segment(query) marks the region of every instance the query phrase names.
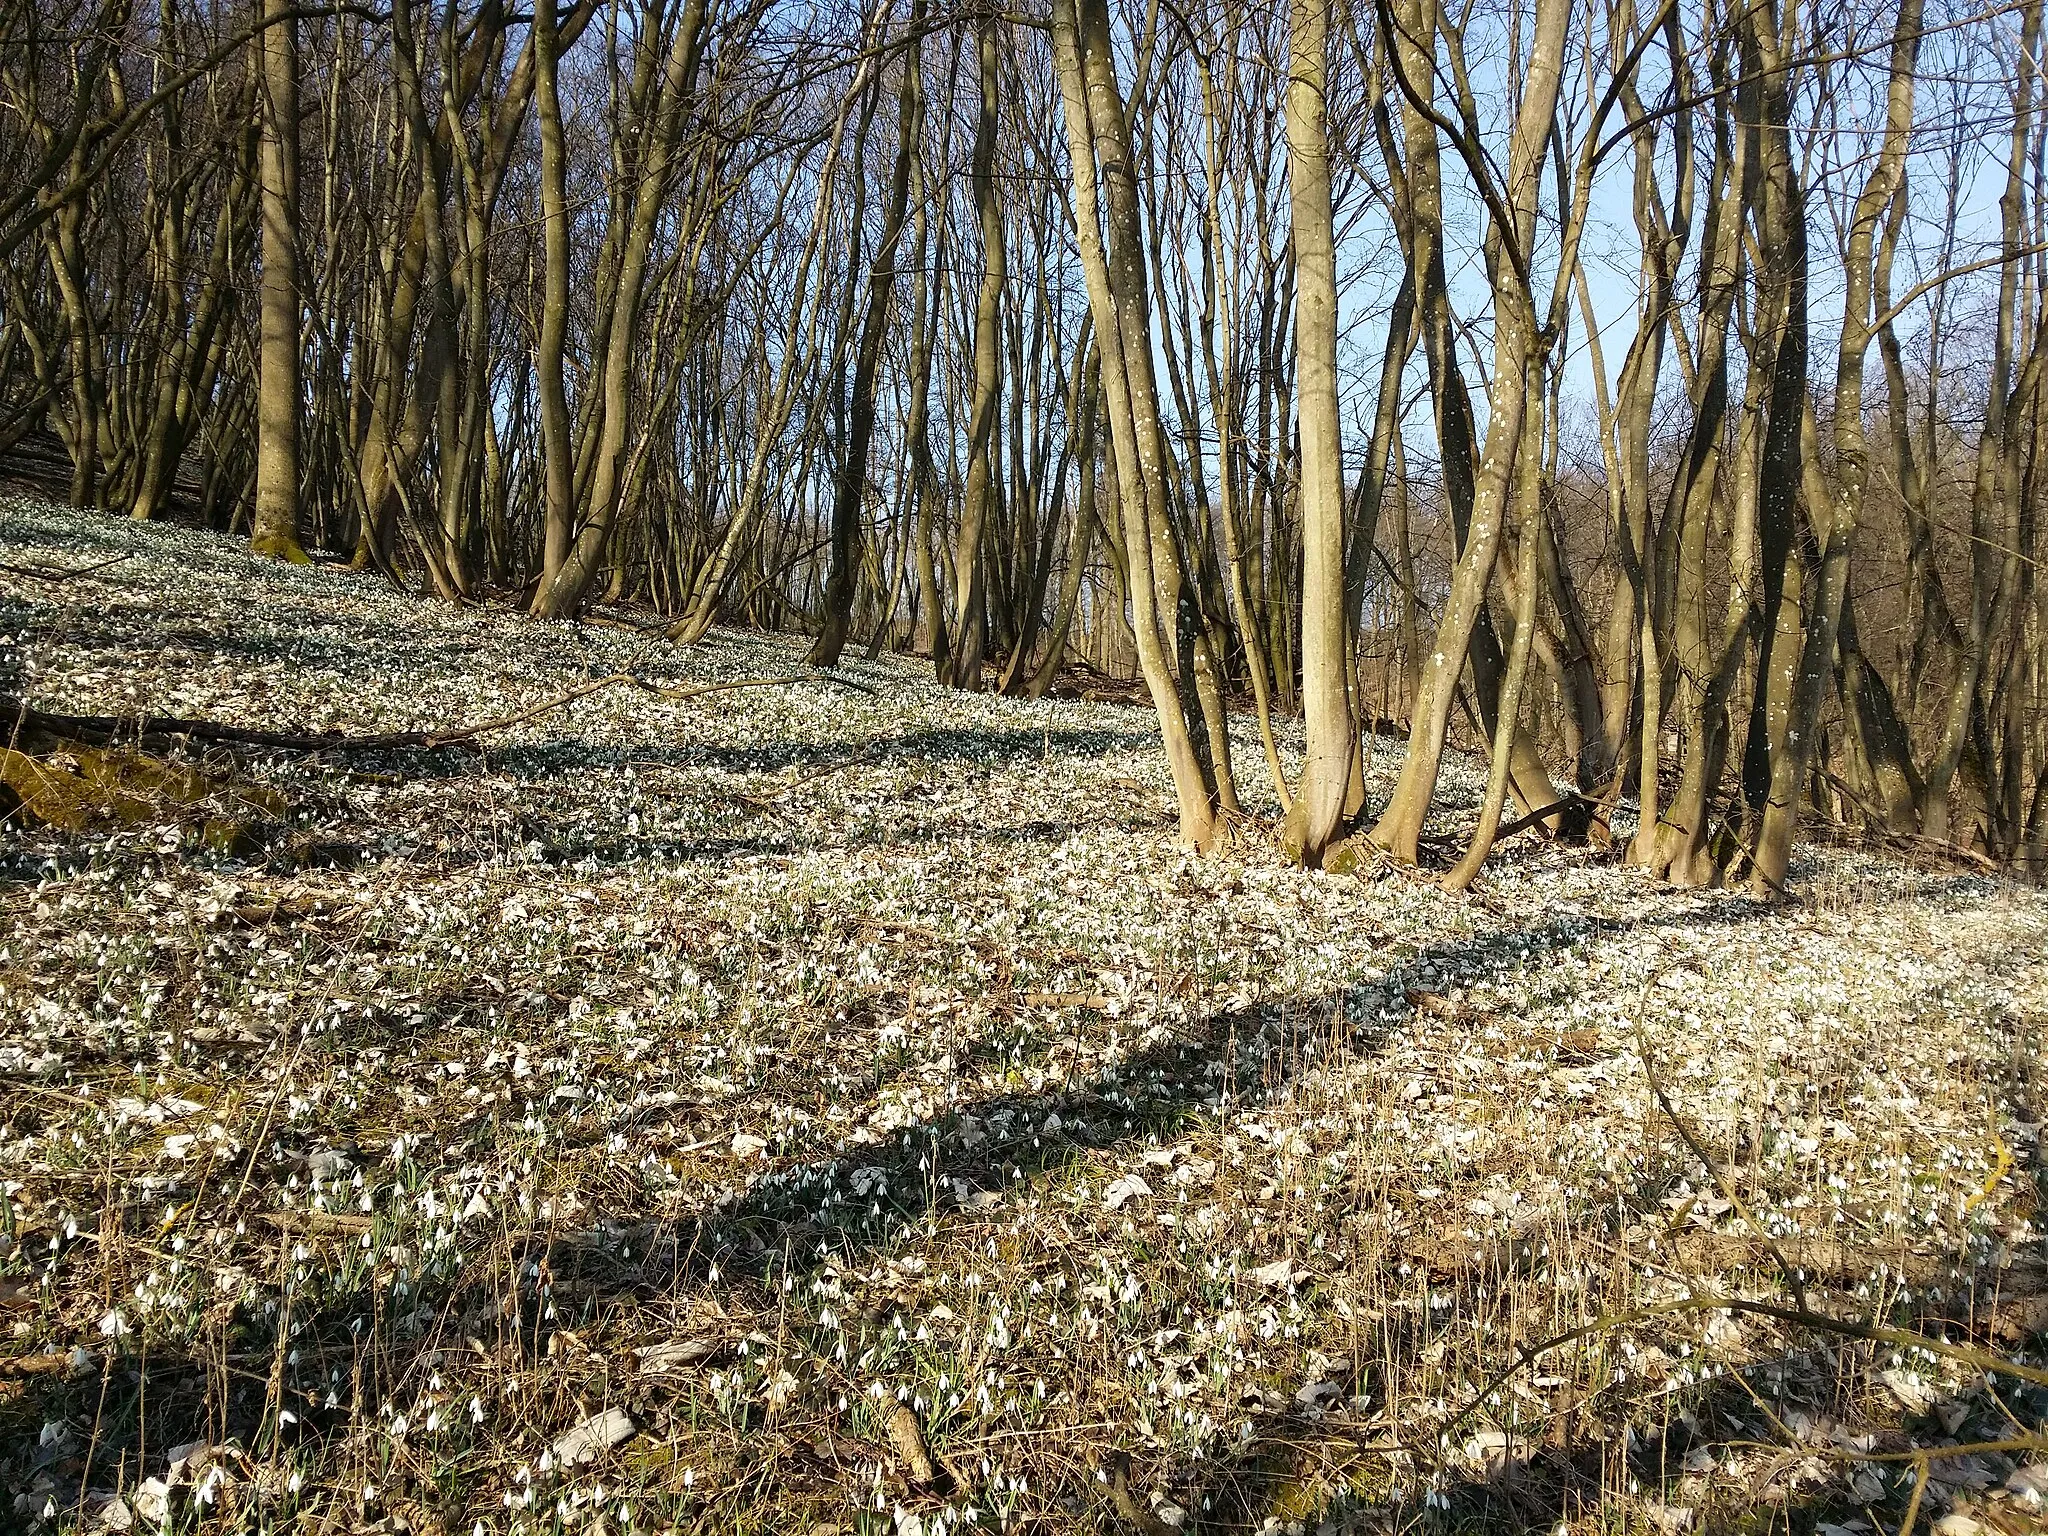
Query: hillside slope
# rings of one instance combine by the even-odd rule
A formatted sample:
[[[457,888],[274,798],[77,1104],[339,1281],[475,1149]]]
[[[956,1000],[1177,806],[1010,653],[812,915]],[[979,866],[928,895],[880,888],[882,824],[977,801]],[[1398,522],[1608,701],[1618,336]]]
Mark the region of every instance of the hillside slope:
[[[1807,853],[1796,904],[1661,889],[1593,852],[1513,842],[1468,899],[1387,869],[1362,878],[1300,872],[1253,837],[1207,861],[1177,851],[1150,715],[1121,706],[957,696],[895,658],[806,675],[796,641],[722,632],[687,653],[624,631],[416,603],[363,576],[254,563],[232,544],[15,501],[0,507],[0,689],[53,714],[187,716],[277,731],[433,731],[520,714],[598,678],[634,675],[457,749],[315,754],[210,749],[174,778],[78,757],[52,767],[116,786],[54,827],[15,811],[0,834],[1,1480],[21,1521],[107,1528],[160,1508],[380,1530],[1195,1530],[1722,1526],[1768,1510],[1805,1529],[1905,1511],[1917,1447],[2006,1444],[1933,1460],[1918,1508],[2022,1529],[2042,1390],[1969,1361],[1703,1303],[1725,1297],[1940,1333],[1957,1349],[2027,1350],[2048,1314],[2038,1195],[2048,904],[2035,890],[1832,850]],[[1530,1358],[1521,1349],[1599,1319],[1587,1335]],[[1469,812],[1478,781],[1462,763],[1451,814]]]

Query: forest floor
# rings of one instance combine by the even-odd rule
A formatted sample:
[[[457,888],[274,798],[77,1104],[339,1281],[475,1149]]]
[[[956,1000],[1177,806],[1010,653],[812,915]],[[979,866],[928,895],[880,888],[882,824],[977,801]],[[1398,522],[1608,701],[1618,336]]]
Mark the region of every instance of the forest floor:
[[[2002,1362],[2041,1359],[2048,1308],[2041,1157],[2048,897],[1977,873],[1914,869],[1845,847],[1805,851],[1788,905],[1656,887],[1612,854],[1515,838],[1462,898],[1413,873],[1304,874],[1254,834],[1209,860],[1178,852],[1153,720],[1129,706],[955,695],[906,658],[807,673],[797,640],[718,631],[697,648],[409,599],[369,576],[255,563],[231,542],[11,501],[0,508],[0,688],[50,713],[183,716],[278,730],[436,730],[518,714],[595,678],[636,675],[461,748],[314,754],[211,748],[175,768],[87,751],[4,758],[19,796],[0,845],[0,1527],[433,1532],[1450,1531],[1897,1531],[1909,1512],[1950,1536],[2041,1528],[2048,1390]],[[1438,833],[1470,821],[1480,780],[1455,764]],[[1378,743],[1373,792],[1386,793],[1399,746]],[[1249,729],[1238,750],[1249,791],[1264,779]]]

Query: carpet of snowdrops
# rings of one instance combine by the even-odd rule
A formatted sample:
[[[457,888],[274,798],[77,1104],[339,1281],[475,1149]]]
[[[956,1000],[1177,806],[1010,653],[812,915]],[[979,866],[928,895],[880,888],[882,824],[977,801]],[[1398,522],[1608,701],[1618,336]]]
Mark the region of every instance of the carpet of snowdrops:
[[[616,624],[557,625],[417,600],[368,575],[252,562],[233,542],[11,501],[0,505],[0,688],[52,713],[185,716],[283,731],[438,729],[520,713],[596,677],[635,675],[460,749],[308,754],[193,749],[209,785],[261,787],[284,813],[212,836],[226,810],[187,803],[66,832],[11,815],[0,840],[0,1526],[30,1530],[1023,1532],[1896,1529],[1908,1505],[1947,1534],[2039,1528],[2048,1392],[1983,1360],[2034,1361],[2048,1312],[2039,1198],[2048,900],[1988,876],[1810,849],[1788,906],[1655,887],[1611,854],[1514,838],[1465,898],[1408,871],[1325,877],[1285,866],[1253,824],[1218,858],[1178,852],[1150,714],[1118,703],[1007,701],[940,691],[909,657],[807,672],[798,640],[721,631],[683,651]],[[1911,1331],[1879,1341],[1698,1301],[1729,1297]],[[1440,835],[1470,822],[1480,776],[1464,761],[1449,770]],[[1239,755],[1247,791],[1267,795],[1249,729]],[[1390,784],[1399,746],[1375,743],[1375,794]]]

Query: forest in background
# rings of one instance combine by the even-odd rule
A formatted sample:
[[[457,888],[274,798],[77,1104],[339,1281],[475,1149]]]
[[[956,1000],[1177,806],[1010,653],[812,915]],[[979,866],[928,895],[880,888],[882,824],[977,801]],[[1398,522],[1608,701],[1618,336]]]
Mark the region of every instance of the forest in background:
[[[10,0],[0,10],[0,448],[16,466],[55,456],[74,505],[234,530],[281,559],[341,558],[459,603],[512,602],[544,618],[631,611],[683,644],[722,621],[808,633],[820,667],[853,646],[920,650],[950,685],[1041,696],[1069,663],[1138,677],[1158,714],[1183,842],[1208,850],[1232,835],[1243,774],[1269,777],[1292,857],[1343,868],[1374,847],[1413,862],[1455,729],[1491,756],[1480,822],[1446,882],[1468,885],[1504,826],[1598,841],[1624,796],[1642,805],[1628,857],[1671,881],[1781,892],[1802,816],[2024,870],[2048,862],[2048,721],[2038,557],[2048,162],[2039,121],[2040,0],[1988,6],[1518,0],[1460,5],[1053,0],[1016,9],[879,0],[867,11],[751,0],[206,5]],[[1409,734],[1398,784],[1368,805],[1360,742],[1389,719]],[[1265,762],[1232,761],[1228,712],[1256,713]],[[1299,712],[1307,754],[1290,775],[1272,721]]]

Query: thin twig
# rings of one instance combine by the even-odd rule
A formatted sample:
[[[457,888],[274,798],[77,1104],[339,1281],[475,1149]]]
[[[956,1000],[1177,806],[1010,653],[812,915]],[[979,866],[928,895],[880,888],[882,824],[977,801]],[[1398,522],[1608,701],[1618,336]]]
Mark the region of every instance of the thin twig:
[[[121,554],[89,566],[68,570],[37,567],[23,567],[0,563],[0,572],[15,576],[58,583],[95,573],[133,558],[133,554]]]
[[[1647,1038],[1640,1001],[1635,1023],[1638,1048],[1647,1081],[1657,1102],[1687,1146],[1705,1167],[1724,1195],[1754,1231],[1781,1269],[1801,1311],[1811,1311],[1803,1280],[1770,1233],[1742,1199],[1732,1180],[1726,1177],[1668,1097],[1656,1073],[1654,1056]]]
[[[1612,809],[1612,802],[1595,800],[1574,792],[1568,792],[1564,798],[1517,818],[1497,831],[1494,838],[1495,844],[1531,827],[1559,812],[1580,804],[1588,805],[1595,810]]]
[[[1990,1373],[2009,1376],[2035,1385],[2048,1385],[2048,1370],[2030,1367],[1990,1351],[1951,1344],[1911,1330],[1899,1329],[1736,1297],[1709,1295],[1691,1295],[1617,1314],[1605,1314],[1577,1327],[1522,1348],[1513,1359],[1445,1422],[1442,1433],[1448,1434],[1470,1417],[1509,1380],[1539,1358],[1570,1343],[1665,1316],[1698,1311],[1724,1311],[1765,1317],[1782,1323],[1904,1349],[1919,1349]]]
[[[1912,1492],[1900,1530],[1900,1536],[1911,1536],[1916,1523],[1930,1473],[1929,1458],[1925,1451],[1919,1451],[1913,1457],[1915,1478]]]

